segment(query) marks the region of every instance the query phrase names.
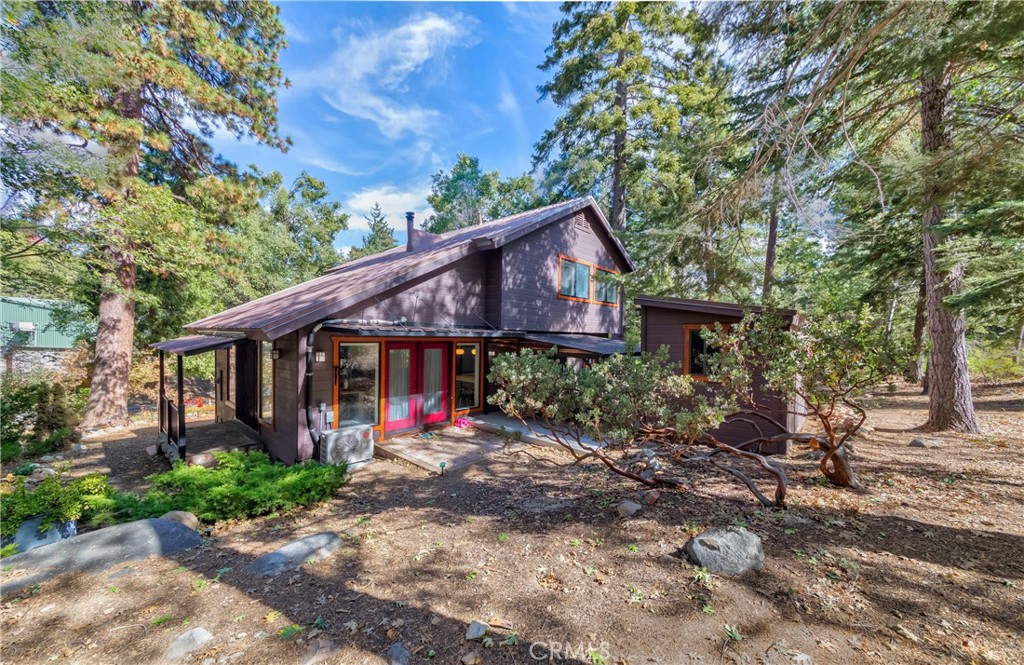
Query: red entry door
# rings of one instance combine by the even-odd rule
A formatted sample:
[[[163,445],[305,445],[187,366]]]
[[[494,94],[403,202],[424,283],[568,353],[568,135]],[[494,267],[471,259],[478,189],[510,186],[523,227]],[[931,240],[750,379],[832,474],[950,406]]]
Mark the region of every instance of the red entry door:
[[[429,343],[400,342],[387,344],[387,368],[385,429],[391,431],[422,426],[446,421],[449,417],[450,402],[449,369],[449,345],[445,343]]]
[[[448,372],[449,359],[448,354],[449,345],[445,343],[420,343],[419,347],[420,389],[420,423],[424,425],[442,422],[448,419],[449,415],[448,411],[450,394]]]
[[[417,396],[418,390],[416,383],[419,377],[417,370],[417,345],[413,343],[387,343],[386,414],[385,423],[386,430],[395,430],[417,426]]]

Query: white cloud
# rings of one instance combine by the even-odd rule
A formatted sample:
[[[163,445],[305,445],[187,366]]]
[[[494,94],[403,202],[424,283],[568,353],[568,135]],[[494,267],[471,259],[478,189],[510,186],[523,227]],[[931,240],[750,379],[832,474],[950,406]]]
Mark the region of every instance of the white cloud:
[[[529,156],[531,152],[526,125],[520,103],[507,76],[503,72],[499,80],[499,94],[498,109],[508,119],[509,125],[515,135],[516,153],[519,157],[518,169],[524,171],[529,168]]]
[[[417,227],[433,212],[425,200],[430,191],[429,187],[403,189],[391,184],[386,184],[362,189],[348,197],[344,202],[345,211],[350,213],[349,228],[360,230],[368,229],[368,224],[363,215],[368,215],[374,203],[379,203],[383,212],[386,216],[389,226],[395,229],[405,230],[405,212],[410,211],[415,212]]]
[[[416,14],[396,27],[358,32],[353,24],[334,32],[338,45],[324,67],[295,77],[296,86],[316,88],[325,101],[339,112],[374,123],[382,135],[389,139],[396,139],[406,134],[429,136],[443,116],[435,109],[415,103],[416,91],[444,79],[446,54],[450,48],[474,44],[472,33],[477,23],[474,18],[458,14],[446,17],[431,13]]]
[[[311,37],[294,23],[285,19],[281,19],[281,23],[285,31],[286,38],[289,43],[310,43],[313,41]]]

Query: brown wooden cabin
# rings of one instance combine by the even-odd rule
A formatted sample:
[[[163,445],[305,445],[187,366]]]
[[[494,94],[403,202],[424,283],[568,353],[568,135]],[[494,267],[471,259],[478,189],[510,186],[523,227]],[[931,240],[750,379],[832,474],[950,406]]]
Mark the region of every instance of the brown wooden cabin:
[[[701,381],[706,381],[702,357],[708,353],[700,333],[703,328],[712,327],[718,322],[727,327],[739,323],[747,311],[760,312],[760,307],[710,301],[640,296],[634,300],[640,308],[641,328],[641,347],[643,351],[655,352],[662,346],[667,347],[671,361],[679,364],[681,372]],[[760,377],[755,376],[753,393],[757,410],[787,426],[788,431],[797,431],[804,420],[797,402],[787,402],[766,390]],[[747,422],[736,422],[723,425],[711,433],[725,443],[738,444],[758,436],[757,430]],[[763,453],[780,454],[788,453],[790,442],[760,449]],[[797,311],[788,310],[782,313],[786,325],[791,327],[797,322]],[[759,424],[764,433],[770,436],[782,431],[765,420]]]
[[[156,344],[163,366],[165,353],[178,355],[178,402],[168,397],[162,382],[160,404],[162,448],[171,459],[188,459],[180,381],[181,357],[211,351],[216,354],[216,419],[233,423],[261,442],[275,459],[288,463],[314,458],[319,431],[349,424],[372,424],[378,441],[400,433],[453,422],[458,416],[483,412],[490,389],[485,380],[495,355],[525,347],[558,349],[565,358],[593,358],[623,351],[623,304],[620,289],[600,276],[633,271],[632,262],[594,201],[588,196],[437,236],[413,228],[412,213],[407,214],[408,243],[386,252],[345,263],[312,280],[188,324],[189,336]]]

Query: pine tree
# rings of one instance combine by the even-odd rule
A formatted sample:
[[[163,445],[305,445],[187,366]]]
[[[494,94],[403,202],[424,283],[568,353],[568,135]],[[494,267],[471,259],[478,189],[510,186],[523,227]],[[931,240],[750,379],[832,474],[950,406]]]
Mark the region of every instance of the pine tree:
[[[929,373],[931,388],[927,429],[976,432],[966,356],[966,319],[960,307],[970,265],[956,259],[958,247],[979,228],[969,200],[991,198],[962,188],[960,184],[996,169],[1017,151],[1022,137],[1019,110],[1024,102],[1020,81],[1024,76],[1024,8],[1020,4],[961,2],[935,3],[786,3],[762,2],[726,6],[719,10],[730,23],[735,61],[744,63],[746,124],[743,133],[762,139],[744,177],[753,178],[774,159],[791,160],[813,153],[832,178],[841,179],[856,171],[865,176],[876,195],[871,203],[882,217],[914,213],[921,222],[922,266],[926,287],[926,316],[931,346]],[[899,168],[886,175],[877,166],[898,147],[898,138],[907,132],[916,133],[918,144]]]
[[[554,173],[559,173],[570,190],[608,195],[611,224],[621,231],[627,224],[627,200],[640,182],[651,161],[651,154],[663,138],[686,131],[686,107],[705,91],[700,80],[708,74],[708,51],[713,33],[695,11],[686,11],[673,3],[589,2],[562,4],[563,17],[556,25],[542,70],[552,72],[552,79],[539,88],[542,98],[549,98],[565,112],[537,143],[534,156],[535,167],[557,155]]]
[[[10,63],[1,74],[5,122],[28,133],[50,132],[103,166],[102,173],[66,172],[62,191],[36,184],[33,210],[22,220],[35,223],[37,232],[78,246],[97,282],[99,319],[93,386],[82,426],[97,427],[127,422],[127,380],[132,354],[140,267],[170,271],[179,266],[202,261],[205,234],[194,213],[181,203],[185,187],[224,170],[205,140],[218,126],[277,148],[287,148],[287,141],[278,135],[276,89],[285,82],[277,60],[285,38],[276,7],[265,1],[196,3],[170,0],[126,3],[6,3],[2,33]],[[177,192],[169,191],[167,177],[172,175]],[[42,223],[58,217],[65,223]]]
[[[369,234],[363,237],[362,244],[351,249],[348,254],[348,261],[382,252],[397,246],[397,242],[393,230],[387,223],[386,216],[382,211],[379,202],[375,202],[368,215],[364,216],[369,226]]]
[[[536,191],[532,177],[528,174],[515,178],[503,179],[497,170],[485,172],[481,169],[478,158],[460,153],[450,171],[441,170],[433,176],[431,194],[426,197],[434,212],[424,225],[424,230],[431,233],[442,233],[478,224],[534,208],[544,204]]]

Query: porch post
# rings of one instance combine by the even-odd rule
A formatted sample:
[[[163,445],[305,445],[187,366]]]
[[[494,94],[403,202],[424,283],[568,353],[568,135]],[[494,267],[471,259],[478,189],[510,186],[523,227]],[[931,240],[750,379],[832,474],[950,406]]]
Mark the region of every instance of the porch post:
[[[165,355],[162,349],[159,352],[159,371],[160,375],[158,403],[157,405],[158,411],[159,434],[164,434],[167,430],[165,401],[166,397],[165,384]]]
[[[183,355],[179,354],[177,357],[177,395],[179,424],[178,431],[178,442],[179,457],[182,461],[186,461],[186,435],[185,414],[183,384]]]

